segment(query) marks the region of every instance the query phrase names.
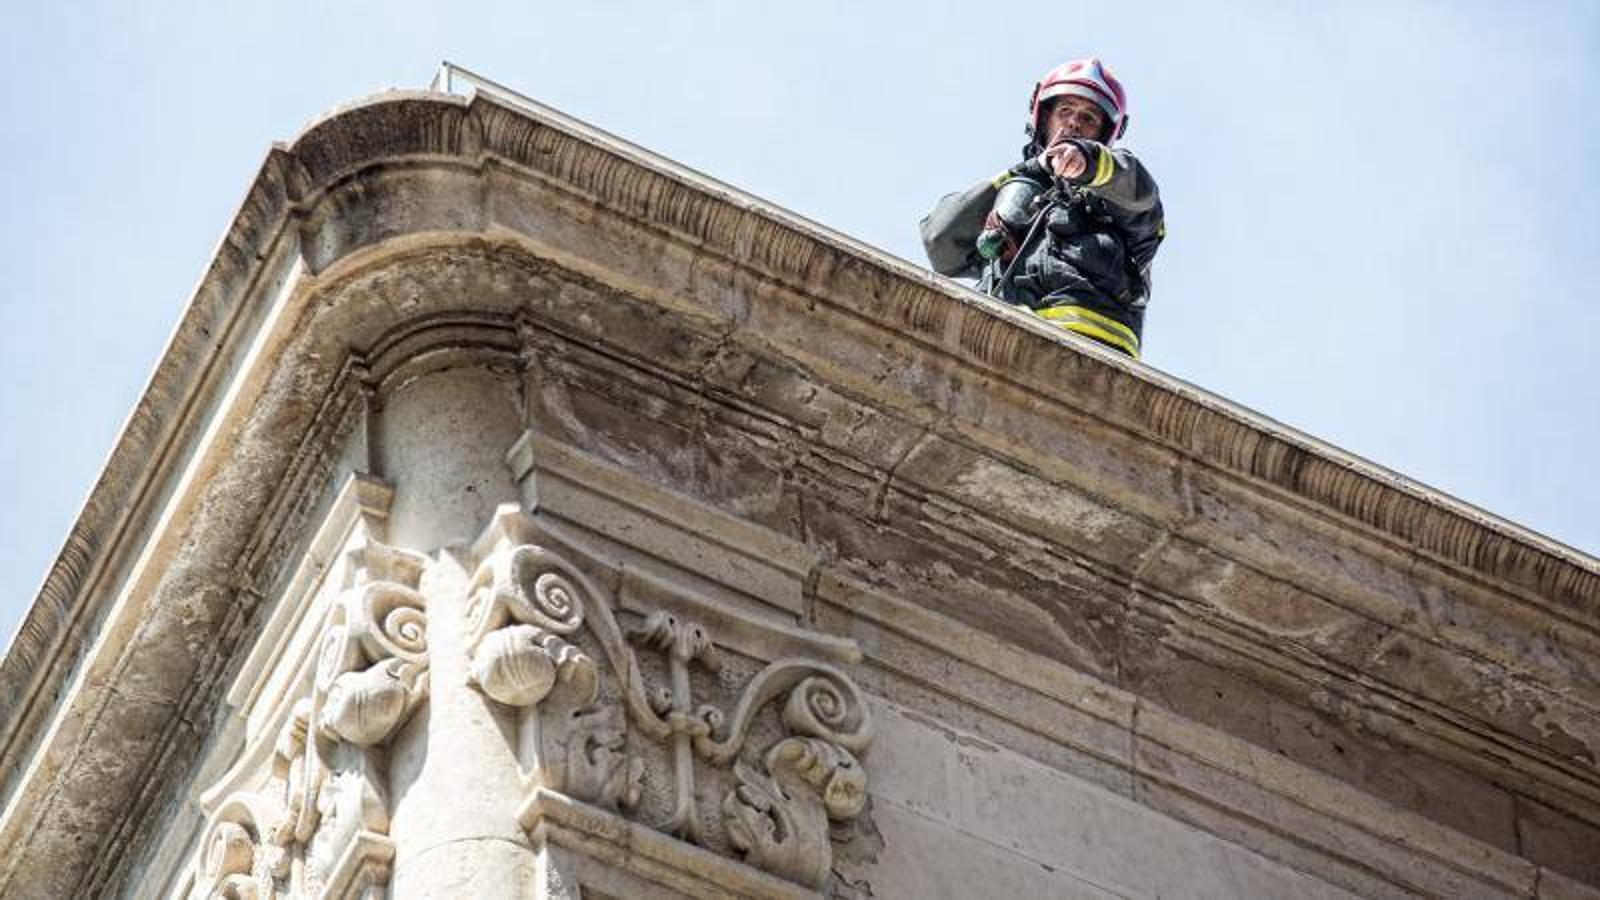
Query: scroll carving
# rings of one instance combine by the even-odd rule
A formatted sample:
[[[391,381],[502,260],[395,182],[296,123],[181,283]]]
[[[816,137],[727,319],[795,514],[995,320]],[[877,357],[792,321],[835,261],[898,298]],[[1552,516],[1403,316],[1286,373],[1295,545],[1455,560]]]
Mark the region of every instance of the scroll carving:
[[[385,782],[386,742],[427,697],[428,656],[425,598],[412,587],[395,581],[371,580],[345,591],[336,601],[322,630],[310,694],[296,701],[276,737],[270,777],[262,788],[232,795],[213,816],[205,837],[190,897],[356,897],[386,882],[392,847],[387,838],[390,811]],[[383,570],[405,555],[389,548],[369,547],[365,550]]]
[[[270,848],[262,848],[257,820],[258,810],[248,803],[236,801],[222,808],[213,819],[202,840],[192,897],[225,898],[232,900],[254,900],[272,897],[274,877],[280,866]]]
[[[821,887],[829,872],[832,854],[828,844],[828,820],[847,820],[861,813],[866,801],[866,775],[852,755],[838,746],[817,738],[789,738],[774,745],[764,756],[765,775],[738,761],[734,766],[740,786],[726,795],[722,806],[731,840],[752,864],[808,886]]]
[[[861,691],[845,673],[821,660],[796,655],[771,661],[738,686],[729,711],[694,695],[693,669],[720,674],[724,663],[711,632],[700,623],[660,610],[623,628],[606,595],[570,564],[544,546],[506,542],[484,561],[474,577],[472,681],[492,700],[520,710],[520,738],[529,787],[545,787],[623,815],[638,816],[645,764],[629,751],[630,742],[653,742],[664,748],[670,767],[655,777],[671,778],[666,814],[645,824],[700,845],[738,852],[749,864],[810,887],[822,886],[831,871],[830,822],[849,820],[865,807],[867,780],[858,757],[872,741],[872,722]],[[787,734],[758,753],[746,746],[760,714],[772,707]],[[731,784],[720,805],[721,821],[709,829],[699,802],[705,780]],[[640,654],[661,654],[665,683],[652,683]],[[577,645],[584,634],[586,647],[598,646],[610,674],[602,691],[602,669]]]
[[[581,703],[592,702],[597,685],[594,662],[564,638],[583,626],[584,608],[569,568],[539,547],[522,546],[491,558],[477,573],[472,611],[474,641],[471,663],[471,681],[493,699],[513,707],[529,707],[542,701],[558,683],[569,687]]]

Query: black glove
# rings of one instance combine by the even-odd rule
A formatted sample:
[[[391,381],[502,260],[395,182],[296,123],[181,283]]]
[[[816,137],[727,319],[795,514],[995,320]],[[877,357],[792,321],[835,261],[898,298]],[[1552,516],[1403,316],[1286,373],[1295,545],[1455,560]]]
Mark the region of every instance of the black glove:
[[[1030,158],[1010,168],[1007,172],[1013,177],[1024,178],[1045,186],[1049,186],[1053,180],[1052,174],[1044,163],[1044,158],[1042,154]]]

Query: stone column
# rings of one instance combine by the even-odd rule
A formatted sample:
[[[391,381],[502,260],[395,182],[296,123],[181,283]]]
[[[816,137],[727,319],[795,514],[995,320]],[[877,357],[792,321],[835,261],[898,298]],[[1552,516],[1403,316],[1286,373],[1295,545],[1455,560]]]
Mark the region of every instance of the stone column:
[[[498,504],[517,501],[518,493],[504,456],[523,431],[515,380],[480,368],[455,368],[424,375],[385,397],[377,419],[375,457],[383,477],[397,488],[389,520],[388,542],[430,554],[438,548],[472,542],[491,519]]]
[[[515,750],[515,720],[468,684],[467,579],[471,576],[445,551],[424,572],[421,589],[430,602],[431,696],[427,707],[397,749],[393,774],[396,790],[391,835],[397,845],[392,885],[394,898],[527,897],[536,877],[536,856],[515,815],[524,793]]]
[[[536,882],[536,856],[515,814],[524,792],[516,752],[514,712],[499,707],[468,683],[470,641],[469,602],[470,559],[460,551],[487,524],[496,505],[518,498],[503,456],[521,430],[513,383],[482,368],[456,368],[425,375],[386,398],[381,416],[379,455],[384,474],[397,488],[389,535],[394,543],[432,554],[418,587],[427,600],[431,667],[428,703],[395,741],[391,778],[393,810],[390,834],[396,846],[390,892],[394,898],[526,897]]]

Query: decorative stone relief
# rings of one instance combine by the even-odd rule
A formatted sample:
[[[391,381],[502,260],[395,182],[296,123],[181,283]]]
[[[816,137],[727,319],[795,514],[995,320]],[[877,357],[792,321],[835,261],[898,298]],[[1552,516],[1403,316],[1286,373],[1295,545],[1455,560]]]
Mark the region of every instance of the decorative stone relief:
[[[585,703],[592,702],[597,683],[594,662],[564,638],[582,628],[584,610],[565,567],[539,547],[523,546],[493,557],[479,572],[470,615],[473,621],[472,680],[489,697],[510,706],[527,707],[541,702],[560,682]]]
[[[479,567],[472,583],[469,616],[472,623],[471,682],[494,701],[522,710],[519,725],[519,756],[534,785],[554,787],[576,798],[613,810],[633,808],[639,796],[644,763],[626,754],[626,724],[621,710],[613,706],[595,706],[600,683],[595,661],[567,639],[583,628],[585,615],[580,573],[541,547],[518,544],[494,553]],[[547,751],[540,726],[540,705],[572,711],[565,736]]]
[[[731,839],[751,863],[787,878],[817,887],[828,875],[831,851],[828,845],[828,820],[849,820],[860,813],[866,801],[866,776],[853,756],[847,751],[822,739],[800,737],[783,740],[769,749],[764,758],[766,774],[759,773],[739,761],[734,768],[741,786],[727,794],[722,806]]]
[[[371,542],[360,549],[354,585],[337,597],[321,628],[309,694],[294,701],[277,734],[270,761],[270,774],[260,788],[232,793],[211,817],[196,865],[190,897],[267,898],[346,898],[370,896],[387,882],[393,848],[387,837],[390,810],[386,787],[384,744],[427,696],[428,656],[425,599],[415,588],[387,577],[414,577],[421,565],[413,555]]]
[[[286,874],[283,856],[264,846],[256,818],[257,812],[245,798],[227,805],[214,818],[202,842],[192,897],[232,898],[242,900],[272,897],[274,880],[279,872]]]
[[[639,804],[644,767],[643,761],[629,756],[626,751],[626,718],[623,710],[616,706],[606,706],[576,715],[564,747],[566,793],[609,810],[632,809]]]
[[[519,739],[529,787],[556,791],[715,851],[738,853],[751,865],[808,887],[822,887],[831,869],[830,822],[852,820],[865,806],[867,779],[858,757],[872,741],[872,723],[860,689],[833,664],[801,654],[809,647],[805,639],[788,639],[796,653],[767,663],[747,679],[725,679],[724,660],[709,629],[674,612],[659,609],[622,626],[609,595],[548,547],[507,538],[482,562],[472,583],[476,641],[472,663],[473,681],[488,697],[520,710]],[[667,794],[668,813],[646,821],[639,807],[647,769],[636,753],[644,742],[663,748],[669,763],[647,777],[672,780],[655,788]],[[695,697],[693,670],[702,670],[733,702],[723,705]],[[753,732],[770,735],[777,726],[785,733],[763,747],[746,747]],[[605,671],[577,644],[585,637],[609,665]],[[664,666],[646,666],[644,654],[659,654]],[[722,818],[708,829],[705,804]],[[710,790],[722,803],[698,803]],[[661,684],[645,674],[664,671]]]

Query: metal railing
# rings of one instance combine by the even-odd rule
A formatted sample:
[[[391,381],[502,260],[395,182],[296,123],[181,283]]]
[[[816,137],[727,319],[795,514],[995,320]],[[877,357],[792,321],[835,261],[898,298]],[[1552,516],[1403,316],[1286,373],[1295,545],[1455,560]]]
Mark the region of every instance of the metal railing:
[[[494,80],[448,61],[442,61],[426,89],[445,93],[464,94],[473,91],[489,93],[518,104],[540,110],[554,112],[549,107]]]

